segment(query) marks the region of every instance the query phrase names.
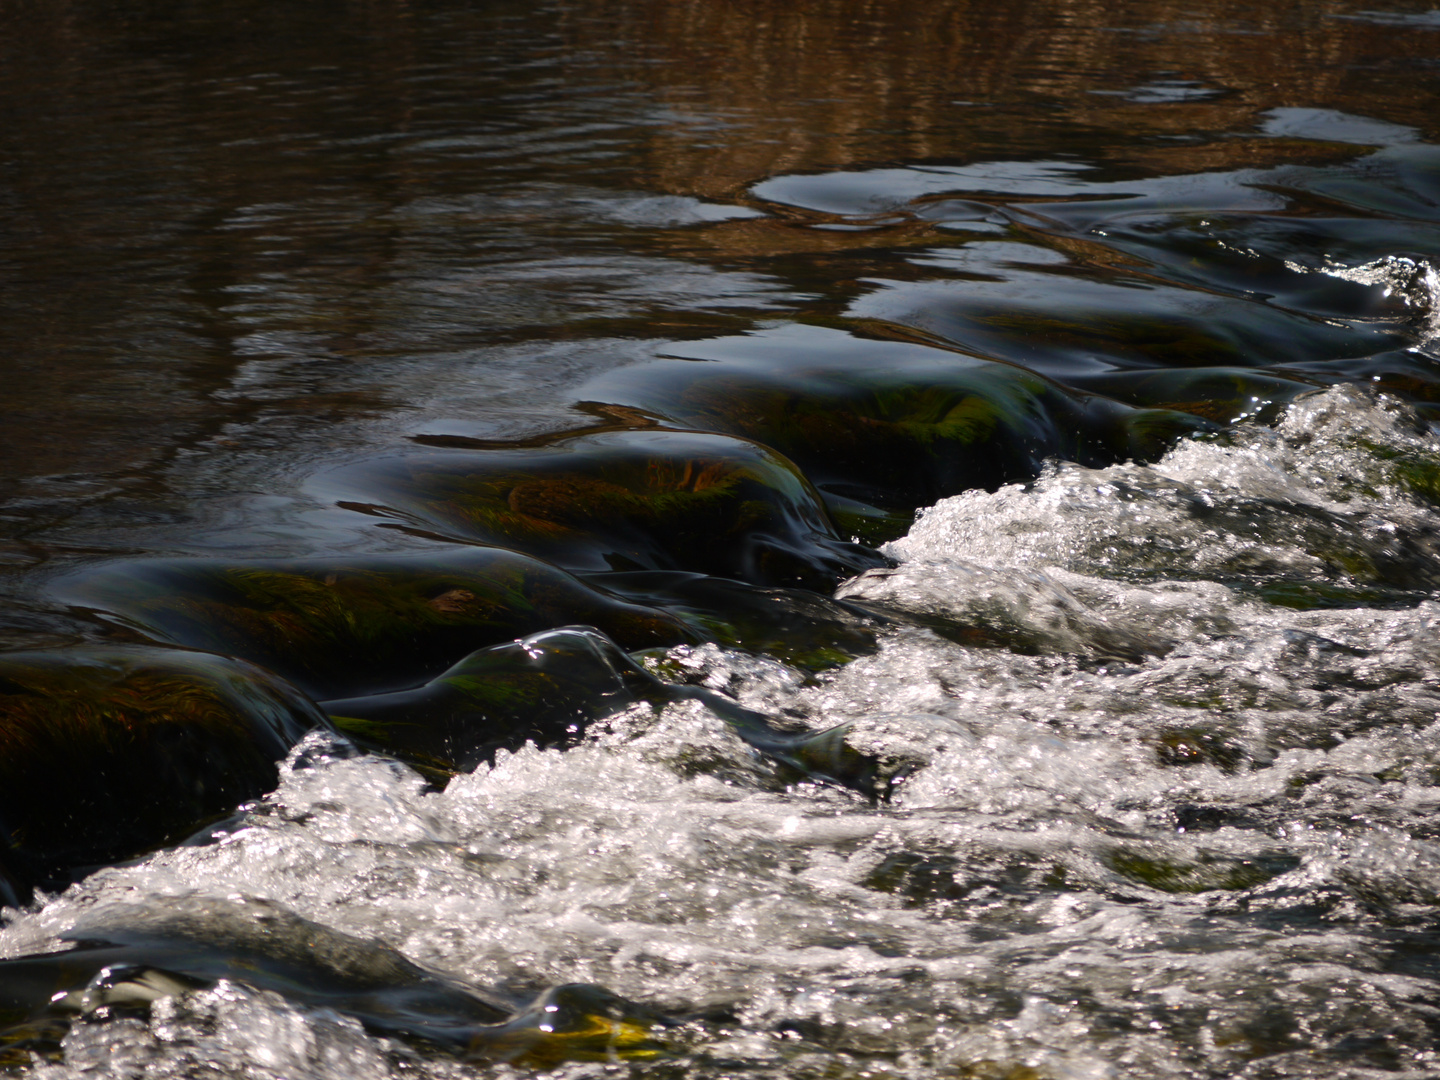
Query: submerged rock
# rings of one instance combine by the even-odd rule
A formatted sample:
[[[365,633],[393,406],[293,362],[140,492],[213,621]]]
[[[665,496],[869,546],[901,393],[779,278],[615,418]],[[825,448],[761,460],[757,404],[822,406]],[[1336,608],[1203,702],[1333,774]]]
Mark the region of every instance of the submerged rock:
[[[422,968],[393,949],[309,921],[272,902],[252,899],[223,900],[181,897],[158,909],[124,908],[64,933],[67,950],[0,961],[0,1045],[41,1052],[52,1051],[74,1020],[98,1015],[143,1014],[155,1000],[187,994],[223,979],[274,992],[301,1005],[332,1009],[359,1019],[371,1032],[408,1039],[469,1058],[540,1067],[564,1061],[653,1056],[660,1048],[649,1032],[664,1023],[659,1017],[600,988],[581,984],[552,988],[527,1004],[473,987]]]
[[[447,548],[421,554],[234,562],[212,559],[148,560],[108,564],[58,583],[56,591],[64,601],[157,640],[246,658],[286,677],[319,699],[412,687],[433,677],[472,651],[577,620],[599,627],[627,648],[665,646],[696,639],[693,631],[671,614],[618,600],[543,562],[507,550]]]
[[[588,575],[586,580],[635,602],[662,607],[700,628],[707,638],[723,645],[774,658],[810,673],[836,667],[877,649],[877,633],[888,618],[834,599],[797,589],[759,587],[695,573],[653,571]]]
[[[767,447],[722,435],[662,430],[635,430],[563,438],[541,447],[500,450],[425,450],[398,457],[374,459],[333,473],[322,483],[343,505],[443,538],[477,541],[525,551],[573,571],[688,570],[765,585],[797,585],[828,592],[839,580],[886,562],[876,552],[839,539],[819,496],[794,465]]]
[[[1222,425],[1250,418],[1269,423],[1277,418],[1285,405],[1299,395],[1316,389],[1321,383],[1311,377],[1291,372],[1271,372],[1241,367],[1204,367],[1116,372],[1075,377],[1071,383],[1137,407],[1174,410],[1195,415]]]
[[[1330,360],[1314,360],[1288,364],[1282,369],[1274,369],[1274,374],[1311,380],[1323,385],[1367,385],[1370,389],[1394,395],[1410,403],[1417,413],[1431,420],[1436,419],[1436,410],[1440,408],[1440,361],[1418,349],[1399,349],[1367,355]]]
[[[765,715],[706,688],[663,681],[639,665],[612,640],[591,627],[577,626],[554,629],[475,653],[425,685],[414,690],[323,702],[332,722],[363,745],[400,756],[424,768],[445,772],[468,771],[493,758],[498,749],[517,750],[529,740],[541,747],[567,747],[583,739],[590,724],[645,700],[655,705],[695,699],[725,720],[736,734],[756,750],[798,771],[803,778],[834,782],[872,796],[885,794],[877,786],[878,762],[846,744],[845,729],[786,731]]]
[[[872,542],[902,534],[913,510],[974,487],[990,489],[1037,476],[1043,461],[1052,457],[1093,465],[1158,457],[1177,437],[1212,427],[1204,419],[1168,409],[1139,409],[1073,390],[1015,366],[954,355],[865,363],[850,354],[829,363],[808,356],[779,364],[764,354],[719,362],[663,361],[621,369],[586,385],[581,392],[594,401],[643,410],[670,423],[752,439],[778,450],[801,468],[818,489],[842,530]]]
[[[248,663],[190,651],[120,646],[0,654],[0,899],[14,905],[36,885],[56,886],[87,867],[134,856],[180,839],[246,800],[268,792],[277,782],[277,763],[310,728],[326,725],[323,715],[297,690]]]
[[[502,749],[517,750],[529,740],[542,748],[571,745],[583,736],[588,723],[613,714],[642,699],[660,696],[662,685],[642,670],[610,639],[588,627],[563,627],[476,652],[425,685],[412,690],[328,701],[322,705],[335,725],[361,743],[445,771],[470,771]]]

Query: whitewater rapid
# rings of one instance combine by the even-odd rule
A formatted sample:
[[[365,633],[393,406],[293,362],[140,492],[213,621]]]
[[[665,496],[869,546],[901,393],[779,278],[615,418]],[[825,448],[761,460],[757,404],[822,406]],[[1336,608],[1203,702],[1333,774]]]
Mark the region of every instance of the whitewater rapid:
[[[569,751],[521,749],[433,791],[409,768],[311,737],[285,763],[279,788],[204,840],[108,869],[10,916],[0,933],[0,957],[59,948],[61,935],[176,909],[224,923],[259,902],[394,950],[459,982],[513,990],[590,981],[678,1018],[663,1061],[556,1066],[554,1076],[579,1077],[630,1071],[709,1076],[1025,1077],[1202,1076],[1239,1072],[1256,1060],[1298,1075],[1355,1054],[1410,1075],[1431,1075],[1440,992],[1406,935],[1428,926],[1440,892],[1440,851],[1432,824],[1440,797],[1440,605],[1433,600],[1440,439],[1408,406],[1350,387],[1299,398],[1273,428],[1253,424],[1179,445],[1155,465],[1087,469],[1056,463],[1034,482],[942,500],[885,550],[898,565],[847,581],[837,595],[893,617],[875,653],[818,676],[718,645],[680,646],[655,667],[804,728],[851,723],[851,745],[880,757],[893,794],[879,805],[834,786],[790,782],[698,701],[630,707]],[[229,981],[156,1002],[147,1018],[94,1016],[65,1035],[63,1063],[36,1064],[32,1077],[229,1075],[334,1077],[457,1076],[508,1071],[435,1057],[365,1033],[355,1020]]]

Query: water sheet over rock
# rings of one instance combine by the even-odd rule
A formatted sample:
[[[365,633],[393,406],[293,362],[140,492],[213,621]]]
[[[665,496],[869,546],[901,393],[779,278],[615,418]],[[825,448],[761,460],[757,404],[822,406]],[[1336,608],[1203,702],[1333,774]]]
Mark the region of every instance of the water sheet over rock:
[[[658,1047],[647,1035],[660,1018],[596,986],[572,985],[549,988],[532,1002],[474,988],[420,967],[394,949],[305,920],[277,903],[260,900],[180,897],[160,912],[123,907],[64,934],[62,951],[0,961],[0,1046],[46,1052],[80,1019],[142,1013],[155,1002],[191,993],[223,980],[279,994],[300,1005],[335,1010],[358,1019],[369,1029],[479,1060],[505,1061],[524,1066],[552,1065],[568,1059],[593,1060],[653,1055]]]
[[[34,885],[62,882],[80,868],[133,856],[180,839],[203,824],[274,788],[278,763],[307,730],[327,723],[312,703],[292,687],[251,664],[191,651],[137,647],[87,647],[0,655],[0,899],[13,904]]]
[[[827,591],[840,580],[886,562],[873,551],[839,539],[819,496],[800,472],[780,454],[746,439],[694,432],[642,430],[610,432],[560,439],[534,449],[432,450],[362,462],[324,479],[321,489],[337,491],[343,505],[451,539],[478,541],[520,550],[573,570],[688,570],[765,585],[797,585]]]
[[[442,772],[467,772],[495,758],[497,750],[517,751],[528,741],[541,748],[574,746],[584,738],[588,725],[644,701],[659,709],[668,703],[697,701],[721,718],[751,748],[794,769],[802,778],[831,781],[869,795],[884,795],[884,784],[877,784],[881,762],[849,746],[844,727],[822,731],[782,729],[769,717],[705,687],[663,681],[628,657],[614,642],[593,628],[578,626],[547,631],[475,653],[424,686],[414,690],[324,702],[334,724],[367,745]]]
[[[322,704],[335,724],[364,743],[424,765],[448,771],[468,771],[493,758],[497,749],[517,750],[528,740],[541,747],[574,745],[591,721],[608,716],[648,697],[662,699],[661,684],[638,667],[607,637],[588,627],[569,627],[543,632],[474,653],[418,689],[328,701]]]
[[[1138,409],[1068,388],[1017,366],[902,342],[864,339],[814,327],[794,326],[749,337],[718,339],[687,347],[683,358],[633,366],[595,380],[580,390],[587,399],[646,411],[665,422],[740,436],[774,448],[796,463],[819,490],[842,528],[871,539],[895,534],[915,509],[970,488],[989,488],[1034,477],[1046,459],[1056,457],[1092,465],[1155,457],[1181,435],[1211,428],[1203,419],[1166,409]]]
[[[544,562],[502,549],[449,547],[422,554],[233,562],[202,559],[149,560],[108,564],[56,584],[56,593],[65,601],[155,640],[244,657],[284,676],[318,698],[414,687],[475,650],[577,620],[599,627],[629,649],[691,641],[696,635],[675,616],[619,600]]]

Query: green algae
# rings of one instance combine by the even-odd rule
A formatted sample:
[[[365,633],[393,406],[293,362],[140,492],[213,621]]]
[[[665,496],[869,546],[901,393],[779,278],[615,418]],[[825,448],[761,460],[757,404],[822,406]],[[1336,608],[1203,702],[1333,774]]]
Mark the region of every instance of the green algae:
[[[427,450],[357,463],[329,475],[318,486],[340,504],[424,534],[500,546],[534,555],[572,571],[688,570],[765,585],[795,585],[828,592],[839,581],[885,561],[869,549],[841,540],[819,496],[792,463],[768,448],[726,435],[639,429],[560,438],[543,445],[505,450]]]
[[[449,547],[422,554],[233,562],[219,559],[145,560],[107,564],[56,584],[61,599],[153,640],[242,657],[279,673],[319,699],[417,686],[473,650],[578,620],[599,627],[629,649],[694,641],[697,634],[669,613],[628,603],[591,587],[555,567],[517,553],[495,549]]]
[[[474,653],[428,683],[413,690],[325,701],[322,705],[335,725],[368,748],[397,756],[438,777],[468,770],[493,759],[498,749],[517,750],[528,741],[544,747],[566,748],[584,739],[590,724],[645,701],[658,709],[671,702],[698,701],[723,719],[742,740],[764,755],[790,768],[800,779],[829,781],[875,797],[883,794],[878,760],[847,743],[848,725],[820,731],[790,731],[777,726],[770,717],[705,688],[663,681],[593,627],[574,626],[554,629]]]
[[[960,356],[863,363],[850,354],[829,364],[809,357],[785,367],[762,358],[705,363],[674,360],[638,365],[603,376],[582,389],[592,405],[638,409],[667,423],[742,437],[772,447],[804,471],[844,527],[871,541],[894,537],[915,509],[971,488],[991,488],[1036,477],[1045,459],[1059,458],[1093,466],[1155,457],[1184,435],[1214,429],[1206,419],[1175,410],[1135,408],[1091,394],[1075,391],[1015,366]],[[863,343],[849,342],[850,353],[863,351]]]
[[[1192,861],[1178,861],[1127,849],[1115,849],[1106,859],[1110,868],[1123,877],[1163,892],[1184,894],[1220,890],[1237,891],[1260,885],[1299,866],[1299,857],[1287,854],[1263,855],[1243,857],[1201,854]]]

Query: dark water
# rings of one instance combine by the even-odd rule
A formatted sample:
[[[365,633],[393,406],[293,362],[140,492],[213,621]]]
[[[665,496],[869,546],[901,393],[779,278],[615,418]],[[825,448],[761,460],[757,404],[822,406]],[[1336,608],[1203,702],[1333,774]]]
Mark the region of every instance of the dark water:
[[[1,895],[0,1066],[38,1076],[650,1074],[1001,1078],[1438,1075],[1440,806],[1440,435],[1440,13],[1418,4],[754,3],[0,3],[0,498]]]

